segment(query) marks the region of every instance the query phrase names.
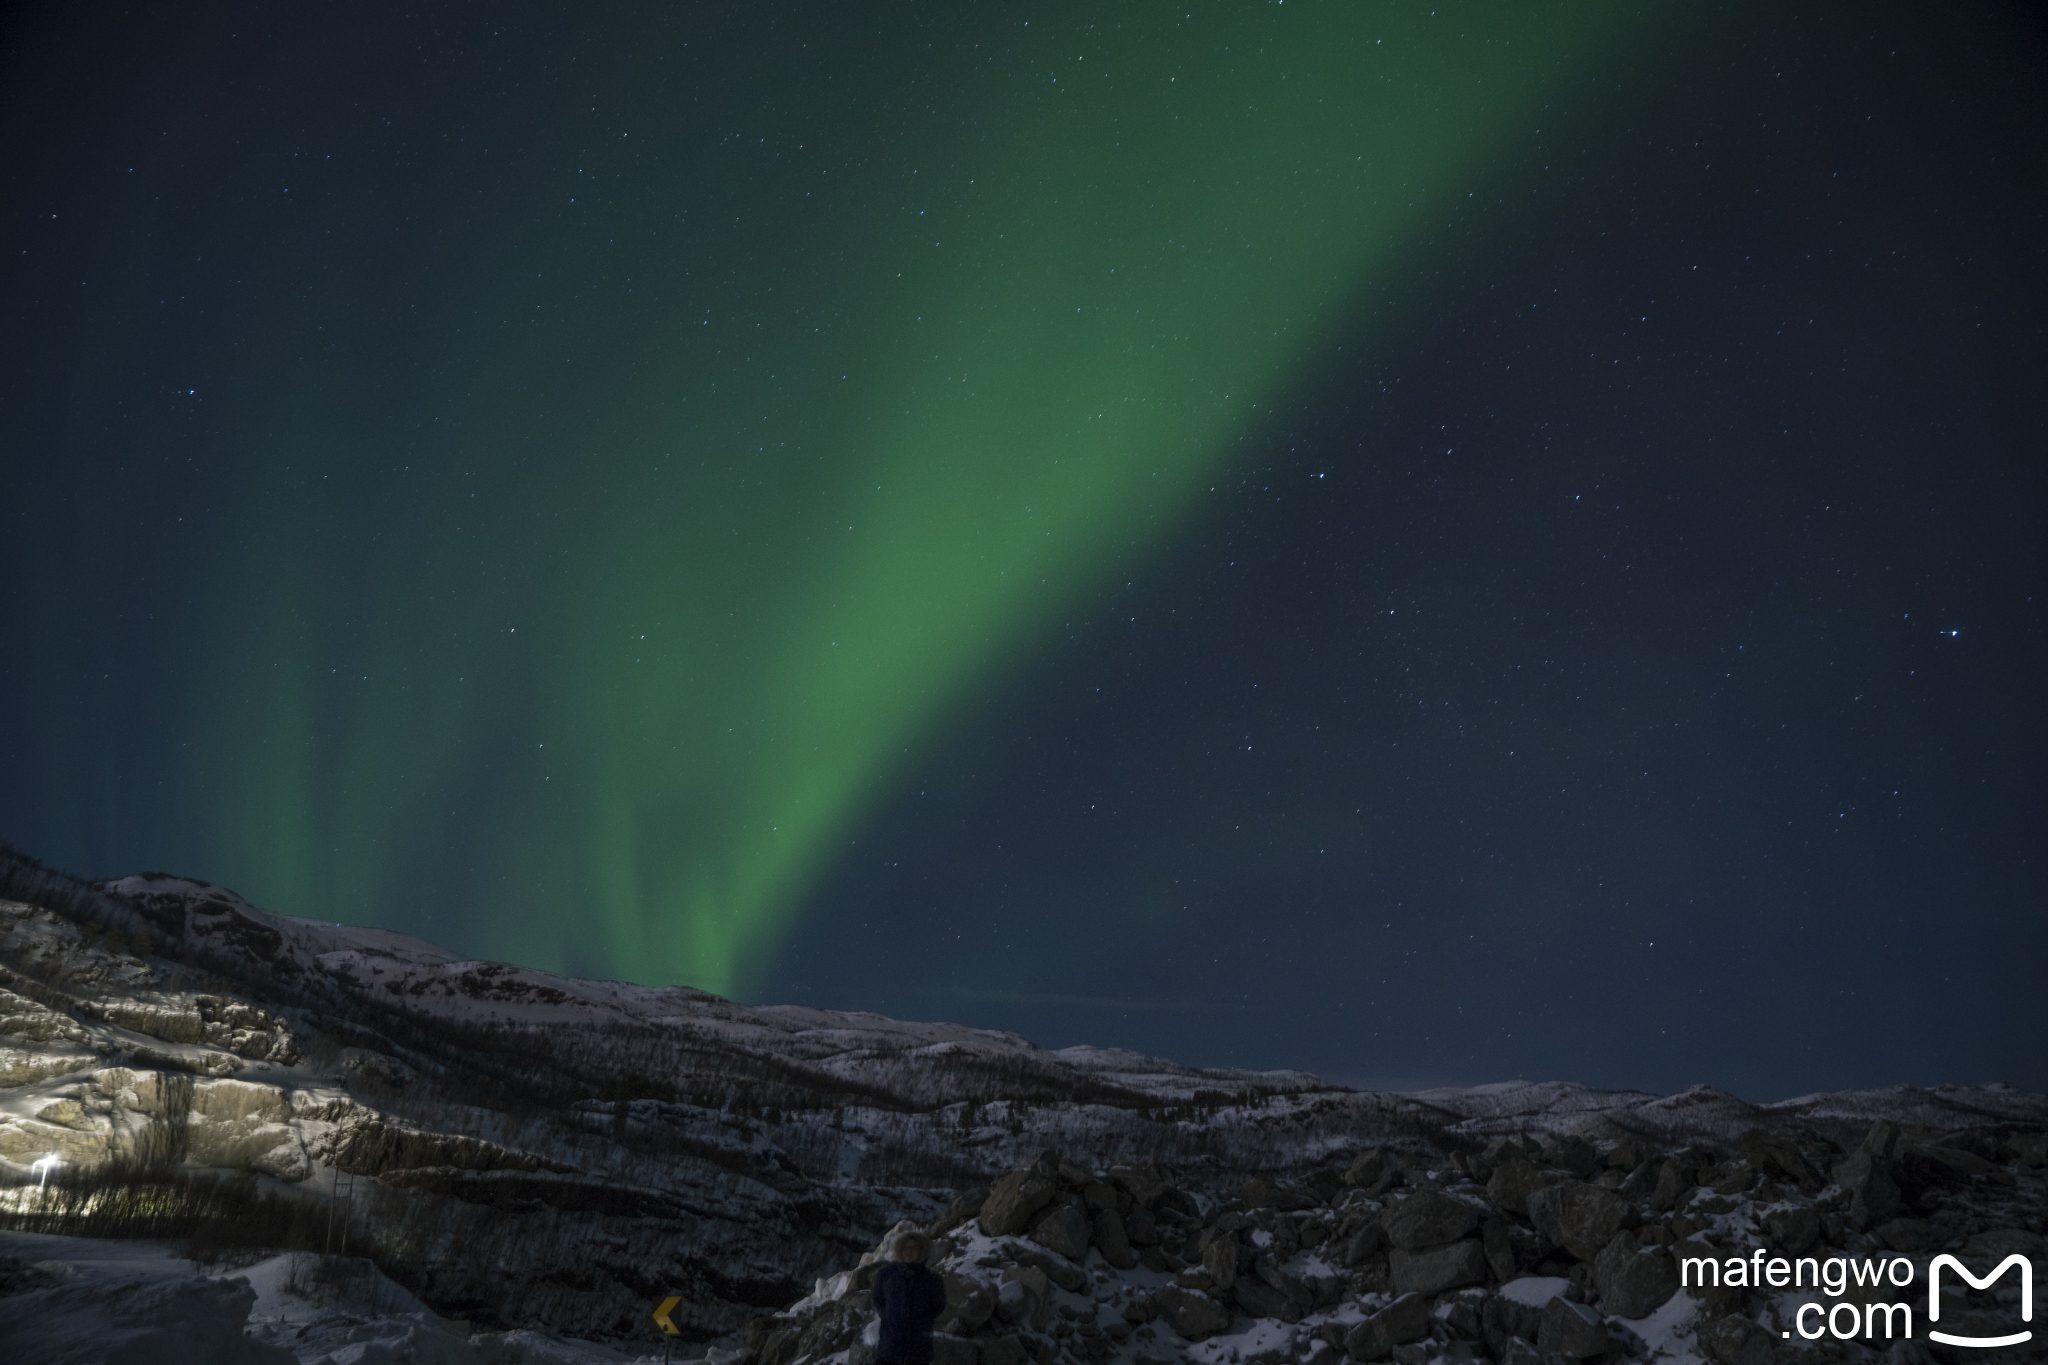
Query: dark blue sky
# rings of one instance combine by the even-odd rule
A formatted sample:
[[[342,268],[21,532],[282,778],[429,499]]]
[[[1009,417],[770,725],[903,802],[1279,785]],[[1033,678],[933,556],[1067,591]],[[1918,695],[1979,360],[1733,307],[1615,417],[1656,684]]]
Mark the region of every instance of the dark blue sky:
[[[1848,1086],[1997,1080],[2048,1088],[2038,971],[2048,952],[2042,868],[2044,72],[2040,20],[2022,7],[1710,6],[1637,22],[1339,312],[1327,363],[1243,423],[1196,511],[1108,553],[1085,591],[925,724],[894,770],[876,774],[749,996],[1012,1028],[1049,1047],[1093,1041],[1209,1064],[1304,1068],[1359,1086],[1551,1077],[1666,1091],[1704,1080],[1759,1100]],[[261,838],[222,839],[199,812],[262,806],[270,789],[192,751],[237,746],[201,692],[271,696],[248,636],[289,633],[298,660],[348,652],[363,616],[400,612],[410,541],[498,535],[453,464],[422,491],[380,482],[462,395],[540,423],[557,371],[498,373],[462,332],[410,320],[491,224],[475,180],[437,206],[436,129],[517,146],[583,75],[616,81],[633,26],[616,15],[507,21],[529,67],[575,53],[544,85],[432,77],[470,16],[445,6],[378,25],[233,12],[195,21],[24,6],[5,21],[0,168],[8,249],[0,603],[14,648],[0,685],[0,838],[55,865],[104,876],[157,867],[232,884],[285,913]],[[454,822],[402,865],[407,894],[365,899],[361,916],[484,955],[508,952],[498,899],[553,873],[494,860],[491,830]],[[939,71],[998,41],[969,13],[889,20],[846,65],[898,103],[821,105],[851,142],[897,140]],[[701,99],[773,111],[798,73],[763,55],[808,23],[833,41],[830,6],[673,14],[664,41],[714,47],[747,74]],[[345,366],[279,372],[281,429],[222,422],[200,400],[246,380],[265,329],[312,320]],[[290,223],[253,211],[278,127],[357,153],[349,192]],[[437,797],[481,823],[524,774],[488,746],[532,749],[517,688]],[[599,878],[561,867],[546,964],[611,971]],[[380,712],[308,707],[306,789],[345,788],[350,747]],[[373,488],[342,507],[254,492],[295,460]],[[509,475],[571,503],[601,492],[568,442]],[[391,857],[342,802],[316,833],[329,868]],[[696,265],[734,291],[770,291],[748,227]],[[121,166],[161,123],[187,151],[130,195]],[[578,391],[614,430],[640,419],[610,374]],[[341,526],[376,544],[361,561],[307,558]],[[710,190],[739,202],[780,170],[732,166]],[[559,681],[545,654],[521,660],[536,715]],[[782,269],[829,278],[839,258],[791,247]],[[188,291],[176,326],[145,296],[167,279]],[[583,301],[592,336],[643,314]],[[379,129],[332,113],[358,83]],[[718,119],[685,90],[674,117]],[[375,228],[378,194],[407,211]]]

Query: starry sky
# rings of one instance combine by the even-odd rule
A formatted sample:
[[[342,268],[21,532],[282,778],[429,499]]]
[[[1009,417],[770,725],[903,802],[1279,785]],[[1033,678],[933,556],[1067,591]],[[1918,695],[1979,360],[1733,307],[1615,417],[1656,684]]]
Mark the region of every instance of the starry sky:
[[[274,911],[401,929],[467,953],[571,972],[1131,1047],[1197,1064],[1306,1068],[1359,1087],[1559,1078],[1663,1091],[1705,1081],[1760,1101],[1839,1086],[1998,1080],[2047,1087],[2043,849],[2044,30],[2020,7],[1244,4],[364,6],[347,11],[14,6],[0,31],[5,367],[0,372],[0,840],[92,876],[159,868],[227,884]]]

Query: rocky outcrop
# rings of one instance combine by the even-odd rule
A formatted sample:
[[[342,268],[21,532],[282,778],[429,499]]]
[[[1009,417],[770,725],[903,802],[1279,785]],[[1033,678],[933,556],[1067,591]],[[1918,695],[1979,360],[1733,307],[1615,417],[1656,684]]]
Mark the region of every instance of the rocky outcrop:
[[[1609,1190],[1569,1178],[1533,1192],[1528,1199],[1529,1220],[1540,1234],[1569,1251],[1576,1258],[1591,1261],[1631,1219],[1633,1211],[1627,1201]]]
[[[1394,1348],[1429,1336],[1432,1306],[1423,1295],[1411,1293],[1402,1296],[1385,1308],[1374,1313],[1342,1336],[1343,1347],[1352,1360],[1364,1362],[1380,1360],[1391,1354]]]
[[[1432,1247],[1462,1239],[1478,1225],[1482,1210],[1476,1205],[1425,1189],[1401,1200],[1385,1212],[1380,1220],[1392,1247],[1410,1250]]]
[[[987,1236],[1006,1236],[1023,1232],[1059,1190],[1056,1177],[1050,1177],[1033,1168],[1014,1172],[999,1182],[983,1205],[979,1217],[980,1230]]]
[[[1603,1309],[1613,1316],[1632,1320],[1646,1317],[1670,1299],[1681,1287],[1677,1264],[1663,1245],[1640,1245],[1634,1234],[1625,1231],[1619,1233],[1595,1258],[1593,1274]]]
[[[1687,1292],[1675,1344],[1718,1365],[1786,1365],[1769,1298],[1742,1284],[1682,1290],[1677,1257],[1717,1255],[1702,1236],[1742,1225],[1839,1255],[1850,1245],[1852,1192],[1815,1176],[1854,1161],[1810,1137],[1752,1138],[1731,1150],[1660,1150],[1648,1141],[1508,1143],[1437,1156],[1377,1148],[1343,1163],[1211,1188],[1184,1172],[1160,1168],[1092,1172],[1051,1152],[998,1181],[973,1215],[956,1208],[931,1229],[949,1293],[945,1348],[956,1360],[1072,1362],[1192,1358],[1335,1364],[1338,1358],[1403,1365],[1482,1357],[1508,1365],[1648,1361],[1647,1321]],[[2048,1147],[2025,1133],[1979,1143],[1980,1151],[1876,1129],[1857,1150],[1890,1171],[1913,1172],[1902,1192],[1923,1206],[1946,1190],[2018,1192],[2017,1173],[2044,1163]],[[760,1365],[819,1365],[830,1342],[864,1362],[857,1331],[871,1313],[856,1271],[756,1327]],[[1937,1217],[1883,1225],[1888,1236],[1930,1245],[1970,1223]],[[1968,1245],[1986,1265],[2012,1250],[2039,1255],[2043,1238],[2013,1230]],[[1135,1251],[1121,1231],[1144,1220],[1157,1240]],[[1146,1290],[1130,1274],[1135,1264],[1170,1281]],[[1502,1187],[1522,1200],[1521,1214],[1493,1196]]]
[[[95,1016],[118,1027],[162,1041],[215,1048],[249,1060],[265,1060],[289,1066],[301,1056],[286,1022],[257,1007],[211,995],[197,995],[185,1000],[107,999],[85,1001],[82,1007]]]
[[[18,1044],[43,1044],[58,1042],[83,1043],[87,1033],[75,1020],[32,999],[0,988],[0,1038]]]
[[[53,1077],[68,1075],[96,1064],[99,1059],[97,1054],[63,1046],[29,1049],[0,1046],[0,1089],[26,1085]]]
[[[567,1173],[576,1169],[567,1163],[456,1134],[430,1132],[382,1119],[371,1119],[338,1128],[322,1145],[321,1157],[346,1173],[374,1176],[417,1168],[445,1168],[467,1171],[540,1171]]]
[[[1395,1294],[1437,1295],[1447,1290],[1486,1282],[1490,1272],[1481,1242],[1477,1239],[1466,1239],[1440,1246],[1416,1250],[1395,1247],[1389,1257],[1391,1288]]]

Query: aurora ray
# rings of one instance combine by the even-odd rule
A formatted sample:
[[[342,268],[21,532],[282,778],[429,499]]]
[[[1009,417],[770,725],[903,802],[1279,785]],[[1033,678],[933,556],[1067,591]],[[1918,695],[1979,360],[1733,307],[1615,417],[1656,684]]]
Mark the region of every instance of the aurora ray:
[[[216,387],[241,399],[216,436],[237,476],[204,593],[214,605],[184,702],[201,721],[180,780],[202,865],[287,912],[407,926],[430,898],[459,907],[476,949],[527,962],[743,994],[904,754],[1105,571],[1195,514],[1232,435],[1336,361],[1335,338],[1448,196],[1471,193],[1535,125],[1546,94],[1586,72],[1617,28],[1607,8],[1424,14],[1304,4],[1102,27],[1074,14],[1025,22],[953,15],[942,29],[792,33],[736,63],[674,32],[517,91],[493,76],[478,122],[415,138],[465,211],[425,216],[383,172],[307,169],[307,217],[286,219]],[[338,298],[321,271],[346,251],[373,261],[382,281]]]

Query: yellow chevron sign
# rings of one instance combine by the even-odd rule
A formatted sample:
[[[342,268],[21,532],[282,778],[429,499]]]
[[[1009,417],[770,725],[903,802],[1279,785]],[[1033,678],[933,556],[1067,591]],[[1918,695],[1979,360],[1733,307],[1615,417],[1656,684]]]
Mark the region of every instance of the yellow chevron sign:
[[[654,1321],[667,1335],[679,1336],[680,1332],[669,1316],[680,1301],[680,1296],[670,1296],[662,1301],[654,1310],[652,1316]]]

